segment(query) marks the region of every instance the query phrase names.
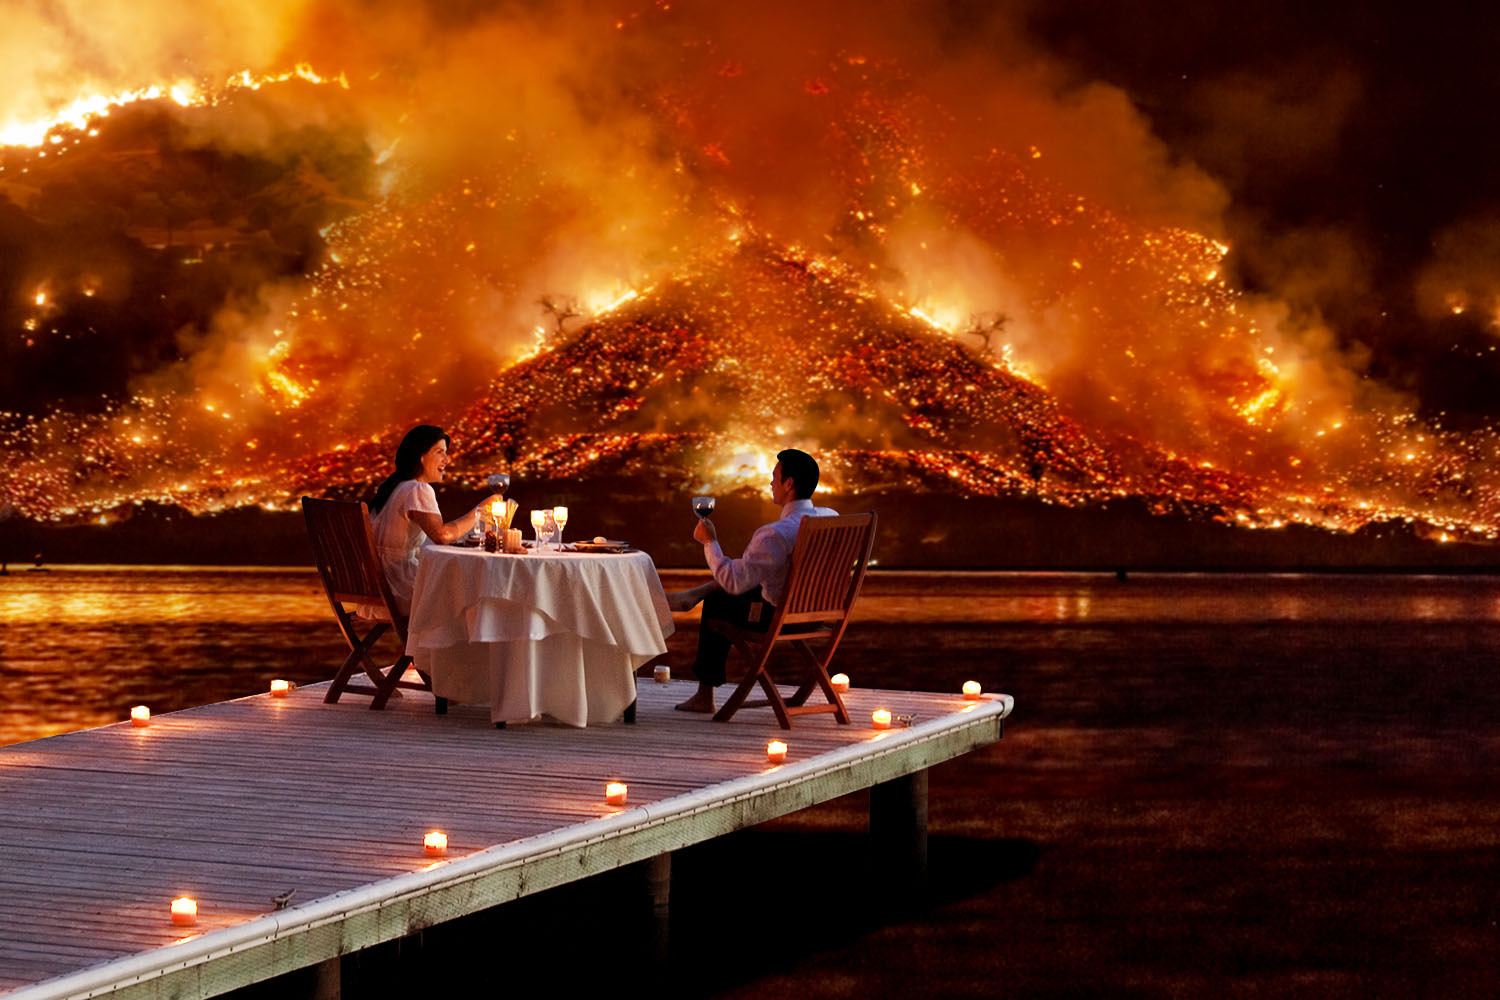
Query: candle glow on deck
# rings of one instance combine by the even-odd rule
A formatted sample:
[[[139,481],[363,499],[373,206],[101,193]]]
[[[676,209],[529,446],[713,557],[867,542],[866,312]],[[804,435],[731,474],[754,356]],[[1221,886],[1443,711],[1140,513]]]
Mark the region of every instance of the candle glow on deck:
[[[196,922],[198,911],[198,905],[196,899],[184,896],[173,899],[170,904],[170,912],[172,924],[180,926],[193,926]]]

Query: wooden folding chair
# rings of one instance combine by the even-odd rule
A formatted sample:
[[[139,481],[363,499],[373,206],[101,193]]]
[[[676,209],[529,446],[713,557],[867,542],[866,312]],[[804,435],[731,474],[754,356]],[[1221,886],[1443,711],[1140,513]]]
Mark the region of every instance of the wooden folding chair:
[[[431,690],[430,678],[420,674],[420,682],[401,679],[413,659],[404,653],[408,618],[399,612],[374,547],[373,533],[365,504],[304,497],[301,502],[318,569],[325,591],[350,651],[325,695],[325,703],[336,703],[344,692],[372,697],[371,709],[382,709],[392,695],[399,697],[399,688]],[[404,650],[397,662],[382,671],[368,655],[381,636],[393,629]],[[384,609],[383,620],[360,620],[346,605],[364,605]],[[351,679],[362,671],[370,685],[351,683]],[[437,699],[437,712],[442,715],[446,707],[445,699]]]
[[[875,536],[876,514],[872,513],[834,517],[809,517],[802,519],[791,558],[785,597],[764,630],[717,621],[705,623],[725,636],[750,663],[750,669],[726,703],[714,716],[714,721],[728,721],[741,708],[772,707],[782,728],[791,729],[791,715],[832,712],[840,725],[851,722],[838,692],[833,689],[827,670],[843,634],[864,579]],[[783,698],[767,666],[777,642],[791,642],[804,659],[804,681],[790,698]],[[814,690],[821,690],[828,704],[805,704]],[[753,702],[746,700],[758,683],[767,697]],[[829,641],[819,656],[808,641],[821,638]]]

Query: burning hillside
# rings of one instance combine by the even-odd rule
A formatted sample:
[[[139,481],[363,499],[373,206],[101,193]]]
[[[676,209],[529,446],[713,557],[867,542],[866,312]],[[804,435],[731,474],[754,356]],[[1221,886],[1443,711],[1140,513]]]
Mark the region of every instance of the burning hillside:
[[[827,487],[849,495],[875,490],[1025,497],[1070,507],[1135,496],[1157,511],[1210,516],[1260,528],[1294,521],[1350,531],[1391,515],[1417,517],[1465,532],[1432,509],[1390,511],[1290,476],[1281,480],[1224,470],[1120,433],[1087,428],[1044,389],[979,342],[972,346],[883,299],[847,269],[752,238],[740,238],[685,272],[624,300],[570,334],[562,320],[532,355],[505,368],[484,387],[477,402],[443,416],[459,444],[458,481],[476,488],[484,472],[508,468],[522,480],[627,479],[658,495],[759,486],[768,448],[788,441],[802,444],[824,457]],[[162,494],[143,497],[128,485],[142,479],[110,427],[139,426],[154,439],[171,440],[170,410],[153,423],[135,416],[39,425],[58,432],[51,445],[98,456],[90,478],[51,479],[52,497],[72,495],[84,510],[117,517],[121,505],[150,499],[204,512],[251,502],[278,508],[304,492],[362,492],[384,472],[401,429],[305,454],[286,444],[237,459],[225,453],[180,457]],[[297,414],[290,406],[291,444],[314,427],[319,413]],[[1442,503],[1452,484],[1432,479],[1431,499]],[[96,490],[113,480],[127,485],[117,494]],[[92,435],[66,433],[68,427],[91,428]],[[41,463],[26,471],[43,482]],[[277,392],[296,383],[283,374]],[[320,378],[299,370],[311,388]],[[205,457],[224,464],[204,469]]]
[[[299,493],[357,488],[380,477],[403,429],[418,420],[442,422],[455,434],[460,482],[503,467],[529,479],[627,478],[654,492],[759,486],[766,450],[795,443],[826,457],[831,487],[1026,497],[1070,507],[1138,496],[1151,507],[1261,526],[1301,523],[1352,531],[1374,520],[1413,519],[1454,537],[1493,539],[1500,519],[1493,432],[1456,434],[1418,419],[1411,400],[1366,378],[1328,330],[1291,322],[1277,303],[1238,292],[1227,274],[1228,246],[1214,237],[1218,189],[1193,169],[1169,163],[1127,101],[1097,88],[1061,101],[1029,73],[915,51],[893,26],[805,20],[804,46],[790,53],[775,25],[710,6],[660,4],[627,17],[492,13],[434,31],[432,56],[398,32],[363,27],[343,69],[265,75],[264,106],[225,96],[178,112],[132,169],[150,175],[153,155],[199,185],[176,214],[127,199],[128,287],[151,287],[143,261],[170,260],[181,278],[188,231],[236,262],[267,232],[281,256],[253,282],[217,284],[212,307],[170,317],[169,350],[87,405],[17,409],[5,419],[4,498],[20,515],[41,520],[114,519],[152,502],[200,513],[252,505],[283,510]],[[10,289],[6,351],[23,358],[84,313],[86,254],[59,240]],[[70,202],[57,152],[85,161],[118,136],[88,117],[54,124],[4,163],[23,231]],[[177,183],[156,193],[169,208]]]

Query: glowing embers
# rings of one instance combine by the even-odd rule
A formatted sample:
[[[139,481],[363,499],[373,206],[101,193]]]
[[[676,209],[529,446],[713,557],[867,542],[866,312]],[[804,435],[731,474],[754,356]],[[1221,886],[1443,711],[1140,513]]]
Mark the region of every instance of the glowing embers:
[[[1301,405],[1295,378],[1253,364],[1182,423],[1227,417],[1247,446],[1234,455],[1203,454],[1085,425],[1043,387],[1018,378],[1001,341],[967,336],[954,300],[893,291],[844,257],[775,243],[735,218],[736,239],[687,248],[656,275],[580,293],[580,315],[543,328],[544,342],[529,360],[497,370],[477,402],[438,381],[430,398],[466,411],[449,429],[476,460],[500,456],[539,480],[668,474],[674,488],[765,489],[767,440],[791,440],[820,453],[830,485],[853,494],[872,484],[908,491],[1022,497],[1070,507],[1140,496],[1151,511],[1355,529],[1372,520],[1404,516],[1472,532],[1492,531],[1498,494],[1474,479],[1495,442],[1436,435],[1422,448],[1396,420],[1356,467],[1339,466],[1317,447],[1336,415],[1346,421],[1337,454],[1357,454],[1371,433],[1355,415],[1328,413],[1304,442],[1283,439]],[[365,403],[372,387],[405,379],[442,329],[442,305],[463,291],[446,274],[472,271],[493,248],[473,233],[473,215],[502,194],[480,181],[417,205],[393,200],[328,230],[334,254],[259,345],[242,353],[243,378],[207,391],[158,392],[104,417],[63,414],[42,418],[4,436],[8,497],[22,516],[65,521],[160,502],[200,513],[253,505],[284,510],[289,482],[318,490],[378,481],[401,431]],[[1224,247],[1194,233],[1141,232],[1087,204],[1012,188],[1009,209],[1026,217],[995,224],[992,235],[1043,224],[1041,208],[1099,243],[1072,248],[1058,260],[1069,281],[1094,282],[1132,256],[1150,256],[1142,287],[1162,292],[1162,322],[1206,324],[1210,341],[1233,330],[1233,301],[1216,272]],[[1144,399],[1166,398],[1177,369],[1151,365],[1144,327],[1119,343],[1150,383]],[[363,340],[367,319],[387,322],[403,334],[399,350]],[[948,185],[923,182],[922,197],[947,197]],[[543,414],[567,414],[562,433],[546,427]],[[24,288],[27,313],[35,311],[40,282]],[[353,427],[344,440],[329,440],[327,427]],[[436,268],[446,273],[440,287],[422,279]],[[63,294],[48,286],[46,310]],[[1382,498],[1358,509],[1354,496]]]

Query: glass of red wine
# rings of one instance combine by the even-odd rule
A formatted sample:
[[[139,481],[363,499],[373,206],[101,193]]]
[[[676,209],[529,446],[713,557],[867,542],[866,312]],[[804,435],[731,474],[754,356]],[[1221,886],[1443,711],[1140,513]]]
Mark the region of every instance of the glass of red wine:
[[[705,519],[713,514],[715,507],[715,498],[707,496],[700,496],[692,498],[692,506],[695,513],[700,519]]]

